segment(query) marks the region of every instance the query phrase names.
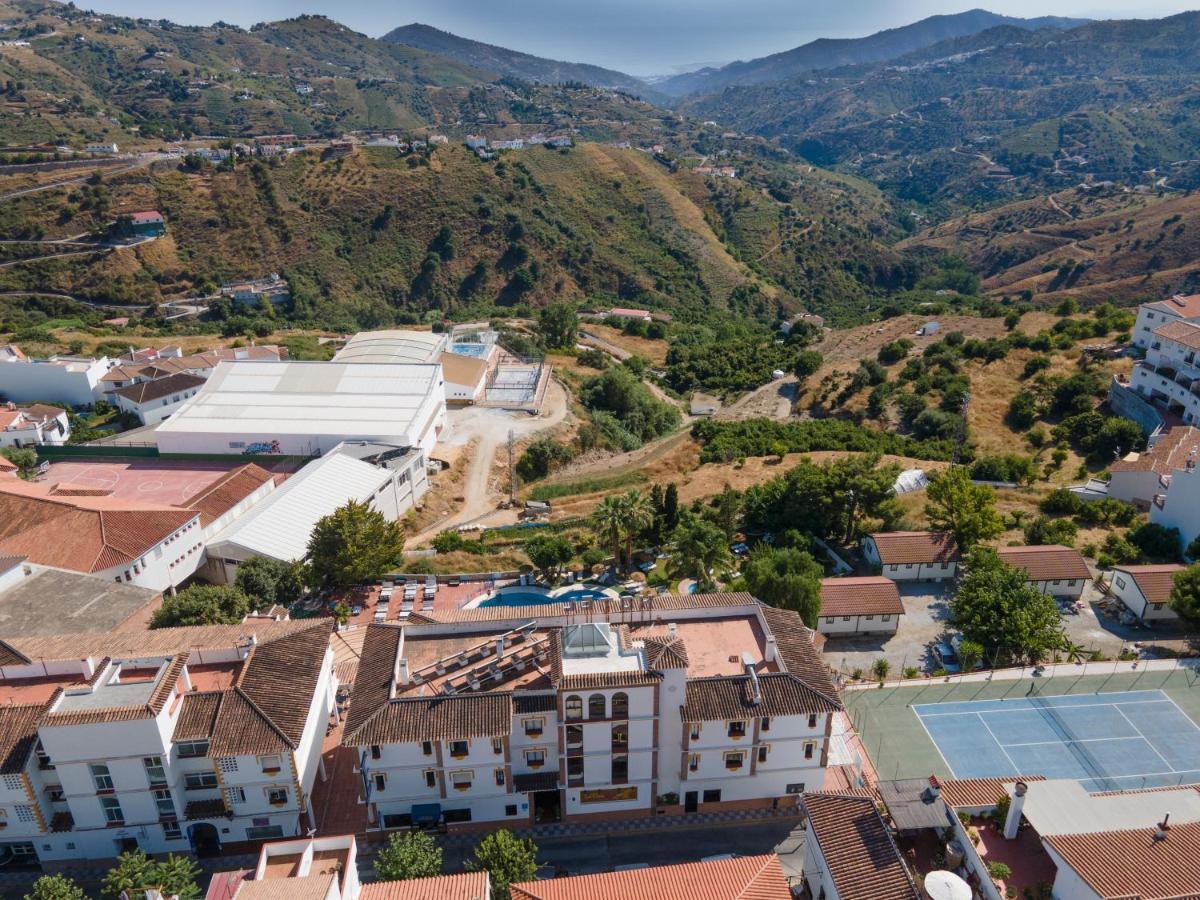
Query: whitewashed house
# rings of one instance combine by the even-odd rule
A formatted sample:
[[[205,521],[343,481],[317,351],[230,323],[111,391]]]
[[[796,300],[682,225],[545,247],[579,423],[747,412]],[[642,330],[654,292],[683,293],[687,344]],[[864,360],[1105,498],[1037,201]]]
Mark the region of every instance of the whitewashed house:
[[[1040,592],[1058,597],[1079,598],[1092,576],[1081,553],[1074,548],[1060,545],[1031,546],[1002,547],[997,549],[997,554],[1003,562],[1025,573],[1028,582]]]
[[[1175,574],[1185,568],[1177,564],[1160,564],[1156,565],[1128,565],[1114,566],[1109,583],[1110,592],[1134,615],[1145,624],[1177,621],[1178,617],[1169,605]]]
[[[944,580],[955,576],[960,555],[952,536],[945,532],[925,531],[876,532],[862,539],[863,556],[871,566],[878,568],[884,577],[897,581],[924,580]]]
[[[893,634],[897,631],[904,609],[895,580],[882,576],[827,578],[821,581],[821,605],[817,626],[819,632],[829,637],[872,633]]]

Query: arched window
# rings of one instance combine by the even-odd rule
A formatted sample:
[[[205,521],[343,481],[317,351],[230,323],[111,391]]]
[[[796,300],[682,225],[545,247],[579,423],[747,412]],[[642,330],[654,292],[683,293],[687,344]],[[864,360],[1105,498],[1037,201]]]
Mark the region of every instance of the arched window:
[[[623,692],[617,692],[612,697],[612,718],[617,719],[628,718],[628,695]]]
[[[582,698],[577,695],[571,695],[566,698],[565,703],[565,716],[568,721],[581,719],[583,714],[583,705]]]
[[[588,717],[602,719],[606,717],[606,700],[604,696],[600,694],[594,694],[589,697],[588,704]]]

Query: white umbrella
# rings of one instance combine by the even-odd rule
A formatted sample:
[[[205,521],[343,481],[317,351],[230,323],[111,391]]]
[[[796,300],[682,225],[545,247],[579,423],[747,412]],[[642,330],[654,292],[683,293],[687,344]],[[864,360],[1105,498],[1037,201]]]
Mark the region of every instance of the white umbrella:
[[[952,872],[941,870],[929,872],[925,877],[924,882],[925,891],[931,900],[971,900],[973,892],[970,886],[960,877]]]

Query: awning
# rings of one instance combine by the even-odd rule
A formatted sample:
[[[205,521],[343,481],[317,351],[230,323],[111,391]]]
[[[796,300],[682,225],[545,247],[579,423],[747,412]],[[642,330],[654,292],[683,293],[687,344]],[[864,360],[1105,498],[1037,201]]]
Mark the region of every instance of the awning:
[[[412,823],[419,826],[430,825],[435,825],[439,823],[441,819],[442,809],[440,804],[434,803],[429,804],[414,804],[411,809],[411,815]]]
[[[552,771],[514,775],[513,781],[515,790],[519,793],[523,793],[558,789],[558,770]]]

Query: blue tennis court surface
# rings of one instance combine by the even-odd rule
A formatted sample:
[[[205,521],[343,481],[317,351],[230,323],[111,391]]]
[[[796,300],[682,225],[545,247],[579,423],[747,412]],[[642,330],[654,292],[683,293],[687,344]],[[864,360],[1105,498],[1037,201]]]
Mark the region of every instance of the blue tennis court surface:
[[[1200,728],[1163,691],[1135,691],[1119,693],[1016,697],[1002,700],[966,701],[917,705],[912,707],[957,779],[1027,775],[1078,779],[1089,792],[1200,783]]]

